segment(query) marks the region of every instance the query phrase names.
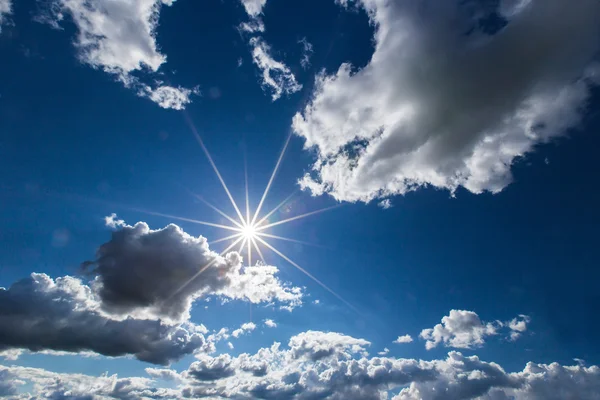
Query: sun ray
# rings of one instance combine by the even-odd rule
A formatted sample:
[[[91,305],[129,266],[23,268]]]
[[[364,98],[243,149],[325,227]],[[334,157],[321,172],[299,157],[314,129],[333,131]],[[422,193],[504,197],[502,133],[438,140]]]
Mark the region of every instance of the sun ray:
[[[234,239],[238,237],[243,235],[242,233],[238,233],[227,237],[216,240],[208,243],[210,245],[216,244],[222,242],[229,240]]]
[[[246,217],[245,221],[246,225],[250,225],[250,210],[249,197],[248,176],[247,156],[247,152],[245,146],[244,149],[244,163],[245,185],[245,189],[246,211]]]
[[[255,225],[257,227],[261,226],[269,217],[277,211],[296,195],[298,192],[298,190],[296,190],[280,203],[272,210],[257,222]]]
[[[304,218],[340,207],[343,205],[338,204],[337,205],[325,208],[307,213],[280,221],[265,225],[256,228],[257,231],[261,231],[272,227],[280,225],[297,220]]]
[[[247,248],[248,262],[248,266],[252,266],[252,251],[251,244],[253,237],[249,237],[247,241]]]
[[[240,229],[224,225],[202,221],[194,219],[176,216],[174,215],[156,212],[137,208],[133,208],[127,207],[127,209],[133,211],[161,217],[170,218],[183,221],[209,226],[215,227],[219,228],[233,231],[240,232]]]
[[[251,239],[254,246],[263,263],[266,264],[266,262],[262,253],[262,252],[259,247],[254,238]]]
[[[215,206],[203,198],[203,197],[192,192],[190,192],[192,195],[209,207],[215,211],[241,229],[243,228],[243,225],[231,217]]]
[[[319,245],[317,244],[290,238],[265,233],[261,232],[257,232],[256,235],[269,238],[281,240],[310,246],[322,248],[328,248],[325,246]]]
[[[209,152],[191,119],[186,113],[184,113],[187,122],[198,143],[199,143],[208,160],[217,176],[220,182],[233,206],[241,221],[245,220],[244,219],[226,184],[225,183]]]
[[[203,273],[207,269],[211,266],[222,256],[229,251],[243,239],[243,237],[240,237],[234,242],[219,254],[219,256],[215,257],[208,263],[204,266],[195,274],[183,284],[167,298],[167,301],[174,297],[186,287],[195,279]]]
[[[286,256],[267,242],[258,236],[255,238],[271,250],[302,272],[310,278],[345,304],[355,311],[360,314],[359,310],[322,282],[316,277]]]
[[[290,141],[292,133],[290,133],[287,138],[279,156],[278,160],[264,192],[252,219],[251,225],[254,225],[262,207],[263,203],[267,196],[273,181],[276,175],[281,163],[288,145]]]
[[[244,237],[242,243],[239,248],[238,251],[238,253],[241,253],[245,246],[247,241],[248,241],[248,237]]]

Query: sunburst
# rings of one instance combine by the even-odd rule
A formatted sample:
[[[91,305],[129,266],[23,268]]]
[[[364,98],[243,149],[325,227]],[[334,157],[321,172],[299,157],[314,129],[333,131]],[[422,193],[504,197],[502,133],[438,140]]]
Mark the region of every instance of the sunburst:
[[[226,225],[165,214],[153,213],[153,214],[222,229],[229,231],[229,235],[211,242],[211,244],[230,242],[228,246],[221,252],[221,256],[235,250],[246,256],[247,265],[252,267],[253,251],[257,253],[264,266],[266,262],[261,247],[270,250],[304,274],[339,300],[357,312],[355,307],[304,268],[284,254],[268,241],[268,239],[280,240],[304,244],[311,244],[306,242],[272,234],[267,232],[270,228],[298,220],[340,207],[339,204],[274,222],[269,222],[269,218],[286,204],[288,203],[295,193],[285,199],[266,214],[261,215],[262,209],[283,159],[292,134],[287,137],[268,182],[256,209],[252,213],[249,198],[248,177],[246,160],[244,160],[245,182],[245,214],[241,211],[224,180],[202,139],[190,118],[186,114],[186,119],[196,140],[202,149],[235,211],[236,217],[229,215],[197,194],[192,194],[232,224]],[[186,283],[175,292],[180,291],[216,262],[215,258],[211,262],[199,268],[198,272]]]

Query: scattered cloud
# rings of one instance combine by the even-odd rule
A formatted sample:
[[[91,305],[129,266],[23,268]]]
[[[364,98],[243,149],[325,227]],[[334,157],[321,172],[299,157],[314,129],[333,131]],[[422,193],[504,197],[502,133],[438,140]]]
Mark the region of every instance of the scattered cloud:
[[[378,203],[378,206],[383,209],[386,210],[393,207],[393,205],[390,199],[384,199]]]
[[[279,270],[274,266],[259,265],[243,268],[241,255],[234,251],[222,257],[210,250],[206,238],[191,236],[173,223],[162,229],[153,230],[144,222],[139,222],[132,226],[112,215],[106,219],[106,225],[115,229],[110,240],[98,249],[96,259],[85,264],[86,268],[97,276],[92,285],[101,298],[103,310],[114,315],[134,315],[140,317],[161,318],[176,322],[181,322],[189,319],[189,312],[193,301],[202,296],[219,295],[226,298],[247,300],[253,303],[269,303],[279,300],[286,308],[301,305],[302,293],[301,288],[284,286],[276,276]]]
[[[420,337],[426,340],[426,349],[429,350],[434,348],[443,343],[447,347],[466,349],[480,347],[484,344],[487,337],[499,334],[502,329],[508,329],[510,334],[509,338],[515,340],[525,331],[530,320],[528,316],[522,315],[508,322],[495,321],[493,322],[483,322],[475,312],[463,310],[451,310],[448,316],[443,317],[440,324],[436,325],[432,328],[422,330]]]
[[[270,328],[275,328],[277,327],[277,323],[271,319],[265,319],[264,321],[264,325]]]
[[[251,322],[249,322],[241,325],[241,327],[237,329],[232,332],[232,337],[237,338],[249,332],[251,332],[255,330],[257,325]]]
[[[170,86],[157,81],[151,86],[141,83],[139,76],[143,72],[156,73],[166,61],[166,56],[159,52],[156,41],[156,33],[161,7],[173,5],[174,0],[116,0],[108,2],[93,0],[51,0],[50,13],[39,19],[57,28],[69,15],[79,31],[75,43],[80,61],[112,75],[125,86],[134,90],[139,96],[148,98],[163,108],[183,109],[189,102],[192,94],[198,94],[197,90]]]
[[[393,343],[400,344],[404,344],[413,342],[413,338],[410,335],[406,334],[407,335],[399,336],[395,341],[394,339]]]
[[[593,0],[584,0],[565,7],[563,0],[503,2],[496,9],[470,2],[447,1],[441,7],[437,1],[414,2],[378,0],[346,0],[337,2],[346,6],[353,3],[365,9],[375,29],[375,50],[368,64],[362,70],[345,63],[333,75],[319,74],[311,102],[292,119],[294,132],[305,139],[305,147],[317,150],[317,159],[312,172],[300,180],[301,186],[316,195],[328,193],[339,200],[365,202],[430,186],[454,191],[461,186],[474,193],[499,192],[512,181],[511,166],[514,160],[532,151],[536,145],[560,136],[578,124],[591,86],[599,82],[597,70],[589,66],[598,49],[600,2]],[[483,31],[481,20],[495,16],[503,25],[495,32]]]
[[[287,66],[281,62],[274,59],[271,54],[271,48],[261,37],[254,37],[250,39],[249,43],[252,48],[252,58],[254,63],[262,71],[262,80],[261,84],[264,90],[271,91],[272,100],[274,101],[280,98],[284,94],[292,94],[301,90],[303,86],[297,82],[295,76]]]
[[[510,399],[520,400],[565,398],[594,399],[600,390],[600,368],[595,366],[528,363],[521,372],[508,373],[497,363],[484,361],[476,356],[467,356],[455,351],[449,352],[447,358],[428,361],[387,357],[369,357],[364,350],[370,342],[338,333],[310,331],[292,337],[285,348],[278,342],[253,354],[243,353],[236,357],[225,353],[216,356],[202,355],[181,373],[171,369],[147,368],[146,372],[152,379],[141,377],[120,378],[106,374],[96,377],[78,374],[59,374],[36,368],[0,366],[0,395],[17,394],[20,386],[27,387],[39,398],[120,398],[264,398],[375,399],[388,398],[394,392],[393,400],[433,400],[442,398],[450,400],[485,399]],[[158,387],[155,380],[162,380],[174,382],[167,388]]]
[[[186,355],[202,349],[207,343],[201,329],[190,323],[179,325],[169,325],[157,320],[137,319],[131,317],[124,319],[112,319],[101,312],[101,306],[92,289],[77,279],[67,276],[54,280],[47,275],[34,273],[30,277],[17,282],[7,289],[0,289],[0,351],[8,351],[12,349],[27,349],[34,352],[50,350],[76,353],[89,351],[108,356],[132,355],[143,361],[159,364],[167,364]]]
[[[6,21],[6,16],[12,14],[12,4],[11,0],[0,0],[0,34],[2,26]]]
[[[302,57],[300,63],[302,67],[302,68],[307,69],[311,66],[310,60],[314,52],[313,47],[313,46],[304,36],[299,42],[302,46]]]
[[[264,6],[266,5],[267,0],[240,0],[242,3],[245,9],[247,14],[251,17],[255,18],[262,14]]]
[[[377,353],[379,354],[377,355],[384,356],[388,354],[390,350],[388,348],[384,348],[383,351]]]

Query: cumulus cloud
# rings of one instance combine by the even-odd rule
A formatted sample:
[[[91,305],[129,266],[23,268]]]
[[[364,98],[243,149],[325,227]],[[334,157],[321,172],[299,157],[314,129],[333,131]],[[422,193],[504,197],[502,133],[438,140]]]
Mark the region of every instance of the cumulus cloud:
[[[77,27],[78,33],[75,43],[78,50],[78,57],[82,62],[112,75],[127,87],[134,89],[139,96],[148,98],[164,108],[182,109],[189,103],[191,94],[198,94],[197,90],[171,86],[156,82],[152,87],[141,82],[135,74],[145,72],[156,73],[166,61],[166,56],[159,52],[156,41],[156,34],[161,6],[171,6],[175,0],[116,0],[107,2],[96,0],[52,0],[51,5],[52,15],[46,16],[45,21],[55,26],[59,26],[68,14]]]
[[[413,340],[411,336],[407,334],[406,335],[400,336],[395,340],[394,339],[393,343],[400,344],[410,343],[414,341]]]
[[[426,349],[430,350],[443,343],[447,347],[468,349],[483,346],[487,337],[499,334],[501,330],[508,329],[512,340],[517,339],[519,335],[527,330],[527,324],[530,320],[528,316],[522,315],[508,322],[495,321],[493,322],[482,322],[479,316],[475,312],[463,310],[451,310],[448,316],[443,317],[440,324],[436,325],[432,328],[422,330],[420,337],[426,340]]]
[[[257,325],[251,322],[249,322],[241,325],[241,327],[233,331],[231,335],[236,338],[237,338],[249,332],[251,332],[255,330]]]
[[[265,319],[264,321],[264,325],[270,328],[275,328],[277,327],[277,323],[271,319]]]
[[[6,20],[6,16],[11,14],[12,12],[12,4],[11,0],[0,0],[0,32],[1,34],[1,29]]]
[[[47,275],[34,273],[28,278],[15,283],[9,289],[0,289],[0,351],[15,349],[27,349],[34,352],[48,350],[71,352],[80,352],[89,351],[108,356],[132,355],[143,361],[159,364],[166,364],[199,350],[207,344],[200,328],[188,323],[183,325],[171,325],[158,321],[130,318],[118,320],[112,319],[101,312],[101,306],[92,289],[77,279],[67,276],[54,280]]]
[[[312,100],[293,120],[293,130],[305,140],[305,147],[316,149],[318,157],[311,171],[299,183],[316,195],[327,193],[340,200],[366,201],[407,192],[425,186],[455,190],[461,186],[474,193],[499,192],[511,182],[511,166],[516,159],[533,150],[536,145],[561,135],[578,124],[592,84],[598,84],[597,69],[589,67],[599,48],[600,20],[600,2],[593,0],[566,3],[562,0],[534,1],[500,0],[496,9],[471,1],[427,1],[346,0],[337,2],[347,6],[352,2],[365,9],[375,29],[375,50],[368,64],[360,70],[344,63],[334,75],[323,73],[318,76]],[[481,21],[494,17],[501,22],[496,30]]]
[[[236,357],[226,354],[215,356],[203,355],[182,372],[166,369],[146,369],[147,373],[152,379],[142,377],[120,378],[106,374],[96,378],[79,374],[59,374],[34,368],[0,366],[0,393],[16,393],[18,386],[29,387],[32,395],[42,398],[101,399],[108,398],[222,398],[368,400],[377,400],[393,396],[393,400],[462,400],[473,399],[488,400],[509,399],[522,400],[597,399],[600,391],[600,368],[593,366],[528,363],[522,371],[509,373],[496,363],[483,361],[476,356],[467,356],[455,351],[449,353],[447,358],[428,361],[387,357],[369,357],[363,350],[370,342],[338,333],[310,331],[292,337],[285,348],[277,342],[252,354],[244,353]],[[166,388],[158,387],[154,379],[169,380],[174,383]],[[336,349],[324,352],[323,348]]]
[[[243,5],[245,9],[247,14],[251,17],[257,17],[261,14],[262,14],[264,6],[266,5],[267,0],[241,0],[242,4]]]
[[[92,285],[101,298],[103,310],[114,315],[131,315],[165,319],[176,322],[187,321],[192,303],[201,296],[216,295],[232,299],[241,299],[256,303],[268,303],[279,301],[287,307],[294,307],[301,304],[302,292],[300,288],[284,286],[276,277],[277,267],[260,265],[243,268],[241,256],[236,252],[231,252],[223,257],[210,250],[206,238],[190,236],[173,223],[162,229],[152,230],[144,221],[131,226],[113,215],[106,219],[107,225],[115,228],[111,240],[99,247],[95,261],[85,263],[87,269],[97,276]]]
[[[261,37],[254,37],[250,39],[249,43],[252,48],[252,58],[254,63],[260,70],[262,74],[262,79],[261,84],[264,90],[271,91],[271,96],[274,101],[280,98],[284,94],[292,94],[302,89],[302,85],[297,82],[295,76],[287,66],[283,63],[274,59],[271,54],[271,48]]]
[[[384,348],[382,351],[378,352],[378,355],[383,356],[387,355],[388,354],[390,350],[388,348]]]

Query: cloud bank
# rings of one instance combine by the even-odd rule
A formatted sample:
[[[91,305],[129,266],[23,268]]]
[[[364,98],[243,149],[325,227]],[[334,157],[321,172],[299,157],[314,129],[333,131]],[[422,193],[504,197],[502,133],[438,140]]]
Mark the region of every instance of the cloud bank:
[[[319,74],[311,102],[292,119],[294,132],[305,139],[305,147],[316,150],[317,158],[312,170],[299,183],[316,195],[327,193],[339,200],[364,202],[429,186],[454,191],[462,187],[474,193],[499,192],[512,181],[511,167],[515,160],[534,150],[535,146],[562,135],[578,124],[591,86],[598,83],[592,62],[599,49],[600,21],[600,3],[594,0],[567,3],[561,0],[533,1],[500,0],[496,9],[476,2],[437,1],[337,0],[344,6],[357,5],[366,11],[375,30],[375,50],[368,64],[360,70],[344,63],[334,75]],[[485,23],[486,19],[500,21],[494,26]]]

